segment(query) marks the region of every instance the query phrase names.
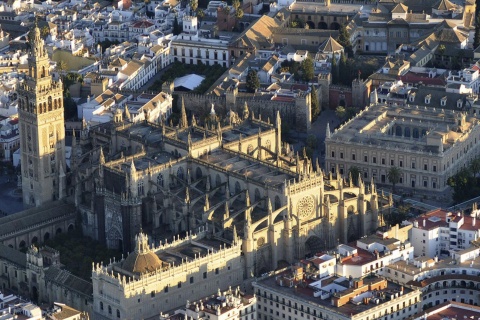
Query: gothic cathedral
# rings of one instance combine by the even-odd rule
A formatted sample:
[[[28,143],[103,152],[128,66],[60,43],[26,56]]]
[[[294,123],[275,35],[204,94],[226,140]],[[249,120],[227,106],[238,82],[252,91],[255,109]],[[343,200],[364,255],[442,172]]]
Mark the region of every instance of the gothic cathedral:
[[[55,199],[62,199],[65,195],[66,184],[65,173],[66,168],[65,159],[65,138],[62,81],[53,81],[50,71],[50,63],[38,25],[30,33],[30,50],[28,60],[28,74],[18,90],[19,96],[19,103],[18,107],[20,131],[23,201],[25,206],[38,206]]]

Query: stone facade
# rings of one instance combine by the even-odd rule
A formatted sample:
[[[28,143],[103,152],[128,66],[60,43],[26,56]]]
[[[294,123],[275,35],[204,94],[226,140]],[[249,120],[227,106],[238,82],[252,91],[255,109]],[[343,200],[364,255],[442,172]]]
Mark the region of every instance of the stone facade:
[[[392,166],[398,167],[401,171],[401,178],[397,186],[441,192],[447,188],[447,179],[469,163],[480,154],[480,148],[477,142],[480,132],[479,122],[475,117],[453,110],[445,110],[440,107],[422,107],[408,105],[404,107],[397,107],[374,103],[338,129],[333,133],[327,131],[326,148],[326,169],[334,172],[338,169],[342,173],[347,173],[351,167],[358,167],[364,179],[371,179],[383,184],[388,184],[387,173]],[[372,94],[371,101],[377,101],[376,94]]]
[[[38,206],[48,201],[64,198],[66,186],[65,139],[63,99],[63,87],[61,82],[53,81],[50,72],[50,65],[48,55],[41,38],[39,28],[35,27],[31,34],[32,47],[28,60],[28,74],[24,83],[18,89],[19,96],[18,100],[22,173],[22,181],[23,201],[25,206]]]

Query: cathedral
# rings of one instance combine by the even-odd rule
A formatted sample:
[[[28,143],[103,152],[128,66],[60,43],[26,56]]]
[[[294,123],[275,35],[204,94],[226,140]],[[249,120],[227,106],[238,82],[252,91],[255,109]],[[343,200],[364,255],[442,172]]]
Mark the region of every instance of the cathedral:
[[[30,42],[31,48],[28,58],[28,73],[23,83],[18,89],[19,98],[18,105],[20,137],[22,172],[22,184],[23,202],[26,207],[41,205],[49,201],[65,197],[66,181],[65,137],[63,99],[63,86],[61,81],[54,81],[50,72],[50,62],[38,25],[30,33]]]
[[[364,183],[360,176],[358,185],[354,185],[352,177],[346,179],[340,175],[327,174],[305,156],[293,153],[290,146],[281,140],[281,119],[278,114],[274,122],[254,115],[245,104],[239,112],[230,111],[225,119],[217,118],[214,107],[201,125],[193,115],[189,122],[183,102],[178,126],[167,125],[164,120],[159,123],[131,123],[127,110],[118,110],[113,122],[82,131],[80,142],[74,146],[77,162],[73,164],[74,182],[71,188],[81,217],[84,233],[100,240],[109,247],[129,252],[133,251],[137,234],[143,230],[150,235],[154,244],[205,226],[218,238],[233,240],[234,233],[241,237],[245,262],[245,277],[251,277],[290,263],[306,256],[356,239],[372,232],[381,224],[381,199],[373,183]],[[388,205],[388,199],[384,199],[383,203]]]

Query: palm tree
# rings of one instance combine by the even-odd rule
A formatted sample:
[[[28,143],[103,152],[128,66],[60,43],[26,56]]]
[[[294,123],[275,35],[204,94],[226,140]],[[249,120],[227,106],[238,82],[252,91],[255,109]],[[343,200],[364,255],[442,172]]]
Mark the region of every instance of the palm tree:
[[[205,11],[204,13],[203,9],[198,9],[197,13],[197,17],[200,23],[200,25],[202,21],[205,16]]]
[[[198,5],[198,0],[191,0],[189,4],[190,4],[191,13],[193,16],[193,13],[197,11]]]
[[[394,194],[395,190],[395,185],[400,182],[401,176],[402,176],[402,172],[399,167],[393,166],[388,170],[387,174],[387,178],[388,180],[392,185],[392,191]]]

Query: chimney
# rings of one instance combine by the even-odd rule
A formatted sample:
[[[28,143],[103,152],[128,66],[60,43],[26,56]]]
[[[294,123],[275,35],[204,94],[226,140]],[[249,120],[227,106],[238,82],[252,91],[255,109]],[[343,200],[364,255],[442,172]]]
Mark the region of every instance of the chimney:
[[[474,214],[472,221],[472,226],[475,226],[476,224],[476,215]]]
[[[426,219],[423,219],[423,227],[426,227]]]

